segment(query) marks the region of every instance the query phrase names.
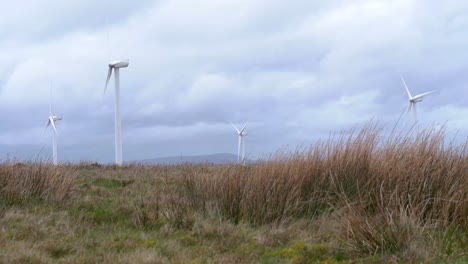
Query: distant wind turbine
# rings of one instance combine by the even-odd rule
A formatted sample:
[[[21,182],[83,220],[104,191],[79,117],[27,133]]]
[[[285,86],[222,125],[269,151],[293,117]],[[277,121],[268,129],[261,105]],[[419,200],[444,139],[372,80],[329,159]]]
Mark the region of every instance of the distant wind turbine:
[[[236,130],[238,134],[238,163],[246,164],[245,163],[245,144],[244,137],[248,135],[244,130],[245,130],[246,126],[248,123],[248,121],[247,121],[240,131],[233,123],[231,123],[232,125]]]
[[[52,126],[53,129],[52,134],[52,148],[53,160],[53,164],[56,165],[58,164],[57,153],[57,131],[56,127],[55,122],[59,120],[62,120],[62,118],[63,117],[59,116],[52,115],[52,107],[50,103],[48,122],[46,126],[46,130],[49,126]]]
[[[129,66],[129,60],[123,60],[119,61],[113,61],[108,64],[109,70],[108,68],[108,73],[105,86],[104,93],[105,94],[107,87],[113,71],[114,69],[115,85],[115,163],[120,166],[122,163],[122,151],[121,128],[120,105],[120,86],[119,69],[124,68]]]
[[[421,102],[423,101],[423,97],[427,96],[427,95],[432,93],[435,91],[431,91],[420,94],[413,96],[411,94],[402,75],[400,74],[401,79],[404,86],[408,94],[409,101],[408,112],[409,113],[412,109],[414,116],[415,120],[417,120],[416,105],[416,103]]]

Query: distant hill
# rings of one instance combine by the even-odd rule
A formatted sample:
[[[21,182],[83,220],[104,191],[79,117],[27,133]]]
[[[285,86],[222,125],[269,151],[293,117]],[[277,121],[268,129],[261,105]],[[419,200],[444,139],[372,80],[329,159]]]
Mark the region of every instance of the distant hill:
[[[237,155],[226,153],[220,153],[216,154],[205,155],[189,156],[180,156],[166,157],[151,159],[147,159],[143,160],[135,161],[136,162],[147,165],[176,165],[189,163],[192,164],[222,164],[237,163]],[[247,163],[251,163],[250,159]]]

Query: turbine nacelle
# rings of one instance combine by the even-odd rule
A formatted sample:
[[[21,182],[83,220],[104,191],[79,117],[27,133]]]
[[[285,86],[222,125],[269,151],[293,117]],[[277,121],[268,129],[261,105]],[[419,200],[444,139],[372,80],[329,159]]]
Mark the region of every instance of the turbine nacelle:
[[[109,66],[108,72],[107,76],[104,91],[104,95],[105,93],[110,79],[112,74],[113,68],[115,72],[116,71],[121,68],[124,68],[129,66],[129,60],[113,60],[115,61],[111,61],[108,66]]]
[[[110,68],[121,68],[128,67],[129,65],[129,61],[128,59],[126,60],[115,60],[110,62],[109,65]]]
[[[49,116],[49,119],[52,119],[54,121],[62,120],[62,116]]]
[[[53,129],[56,134],[57,132],[57,128],[56,130],[55,122],[59,120],[62,120],[62,116],[50,116],[48,117],[48,121],[46,127],[46,128],[50,126],[52,126]]]

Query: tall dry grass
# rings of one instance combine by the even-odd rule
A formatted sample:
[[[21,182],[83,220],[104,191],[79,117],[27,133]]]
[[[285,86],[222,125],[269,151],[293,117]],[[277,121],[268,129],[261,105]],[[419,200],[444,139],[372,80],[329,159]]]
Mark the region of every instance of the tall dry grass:
[[[408,247],[407,243],[430,230],[467,229],[468,223],[468,142],[460,144],[447,143],[443,129],[414,130],[404,134],[393,133],[387,137],[375,123],[360,129],[331,136],[327,141],[316,143],[308,149],[299,149],[294,152],[281,151],[258,163],[244,167],[235,165],[218,167],[216,173],[211,173],[195,168],[185,170],[171,201],[169,211],[179,217],[191,210],[226,219],[235,223],[244,222],[260,225],[300,218],[312,219],[325,213],[337,215],[342,225],[337,231],[346,243],[357,250],[366,254],[382,251],[389,252],[398,251]]]
[[[69,193],[74,185],[76,173],[69,168],[61,167],[39,162],[33,162],[19,163],[8,160],[0,165],[0,196],[3,201],[9,202],[22,201],[27,199],[34,198],[57,201],[62,201]]]

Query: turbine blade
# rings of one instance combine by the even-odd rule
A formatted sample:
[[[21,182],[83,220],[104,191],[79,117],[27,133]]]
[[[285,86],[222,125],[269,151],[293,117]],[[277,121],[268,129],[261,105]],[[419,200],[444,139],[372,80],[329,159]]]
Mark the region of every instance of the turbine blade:
[[[43,133],[42,131],[41,138],[42,138],[45,133],[45,132],[50,124],[50,120],[49,118],[48,122],[44,128]]]
[[[400,73],[400,75],[402,82],[403,83],[406,90],[408,94],[409,99],[413,98],[412,97],[412,96],[408,88],[404,79],[402,75]]]
[[[104,94],[106,93],[106,88],[107,90],[108,83],[111,77],[112,73],[112,67],[109,67],[108,73],[107,76],[105,85]]]
[[[50,123],[53,128],[54,131],[57,135],[57,132],[55,124],[53,119],[52,118],[48,119],[50,120]]]
[[[417,95],[416,97],[423,97],[436,91],[433,91],[435,90],[431,91]]]
[[[231,124],[235,129],[238,133],[239,135],[241,133],[235,125],[231,122]]]
[[[249,122],[248,120],[243,127],[240,132],[241,134],[243,132],[246,126]]]

